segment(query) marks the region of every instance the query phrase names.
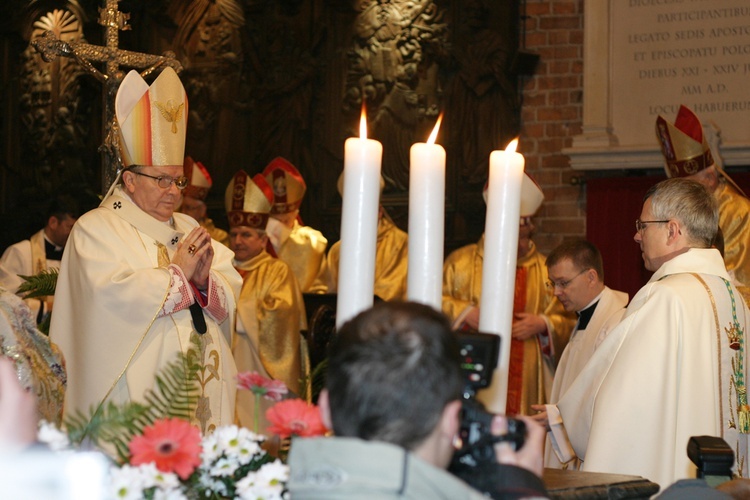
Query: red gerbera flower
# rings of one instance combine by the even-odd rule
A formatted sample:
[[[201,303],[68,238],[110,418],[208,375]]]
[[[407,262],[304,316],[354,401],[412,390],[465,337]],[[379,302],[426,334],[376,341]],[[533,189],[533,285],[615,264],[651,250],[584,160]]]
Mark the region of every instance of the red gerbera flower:
[[[257,396],[263,396],[270,400],[276,401],[280,401],[284,395],[288,393],[288,389],[282,381],[275,380],[265,377],[254,371],[252,372],[242,372],[237,375],[238,384],[238,388],[252,391]]]
[[[144,427],[142,436],[135,436],[128,445],[131,454],[130,465],[139,465],[153,462],[161,472],[174,472],[183,480],[188,478],[201,463],[201,435],[199,429],[184,420],[174,418],[158,420],[151,426]]]
[[[293,436],[311,437],[325,434],[327,429],[322,422],[318,407],[310,404],[300,399],[289,399],[276,404],[266,412],[266,418],[271,424],[268,428],[269,433],[276,434],[283,438]]]

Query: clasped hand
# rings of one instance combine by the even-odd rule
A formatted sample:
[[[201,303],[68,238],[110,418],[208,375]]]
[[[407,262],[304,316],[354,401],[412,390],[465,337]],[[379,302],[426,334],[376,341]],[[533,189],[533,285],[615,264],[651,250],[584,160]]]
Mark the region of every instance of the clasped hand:
[[[207,289],[209,274],[214,254],[211,237],[205,228],[198,226],[191,231],[179,244],[171,262],[181,268],[186,278],[191,281],[200,289]]]

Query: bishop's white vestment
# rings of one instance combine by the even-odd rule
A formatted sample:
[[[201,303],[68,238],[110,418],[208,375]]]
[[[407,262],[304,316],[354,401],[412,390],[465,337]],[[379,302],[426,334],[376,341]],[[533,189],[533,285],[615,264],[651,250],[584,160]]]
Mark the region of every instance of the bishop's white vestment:
[[[198,225],[192,218],[180,213],[173,213],[173,226],[161,222],[139,209],[119,187],[101,206],[79,218],[68,239],[56,291],[56,302],[51,325],[51,339],[58,344],[65,357],[68,373],[65,414],[80,410],[85,413],[105,402],[143,401],[144,392],[154,387],[155,376],[166,364],[177,360],[177,353],[189,351],[195,330],[188,306],[197,300],[178,266],[160,264],[159,253],[166,247],[170,259],[180,239]],[[200,341],[199,401],[194,413],[194,421],[204,433],[218,426],[233,423],[236,385],[236,369],[231,350],[231,336],[236,306],[242,280],[232,265],[233,252],[213,240],[214,254],[207,293],[207,303],[201,306],[208,332],[197,336]]]

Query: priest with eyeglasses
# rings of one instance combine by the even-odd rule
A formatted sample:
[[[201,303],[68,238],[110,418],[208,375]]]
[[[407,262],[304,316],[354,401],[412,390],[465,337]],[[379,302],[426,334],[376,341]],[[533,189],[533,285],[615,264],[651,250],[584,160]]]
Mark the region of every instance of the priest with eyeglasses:
[[[622,321],[610,330],[593,352],[574,380],[547,411],[551,431],[549,435],[562,462],[578,459],[584,471],[642,476],[665,487],[678,480],[696,478],[697,470],[685,451],[692,436],[721,437],[734,452],[733,474],[747,479],[750,469],[750,408],[747,397],[747,333],[750,329],[750,311],[732,281],[718,250],[712,247],[719,225],[718,201],[697,181],[675,177],[658,183],[647,191],[633,238],[640,248],[645,268],[654,273],[648,282],[637,292],[623,314]]]
[[[188,181],[183,172],[187,102],[185,91],[174,70],[166,67],[150,87],[134,70],[125,77],[118,91],[115,106],[120,135],[120,151],[124,168],[100,207],[82,216],[73,228],[66,247],[56,293],[57,302],[52,318],[51,339],[59,345],[66,359],[68,375],[65,415],[99,409],[108,403],[145,402],[144,395],[155,387],[155,378],[166,365],[177,360],[177,355],[192,350],[191,359],[200,364],[196,386],[198,399],[190,410],[192,422],[205,432],[234,421],[236,369],[231,350],[231,335],[241,278],[232,265],[232,251],[212,239],[207,231],[189,216],[176,212]]]

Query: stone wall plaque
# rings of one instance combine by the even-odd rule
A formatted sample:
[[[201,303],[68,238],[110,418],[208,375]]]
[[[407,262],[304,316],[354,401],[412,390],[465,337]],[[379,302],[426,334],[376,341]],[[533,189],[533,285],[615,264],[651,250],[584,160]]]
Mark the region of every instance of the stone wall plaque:
[[[573,147],[563,152],[571,156],[571,166],[575,169],[661,168],[663,164],[653,126],[658,114],[673,122],[681,103],[691,107],[704,123],[724,165],[750,165],[750,94],[747,83],[750,78],[750,1],[740,0],[585,0],[583,134],[574,138]]]

